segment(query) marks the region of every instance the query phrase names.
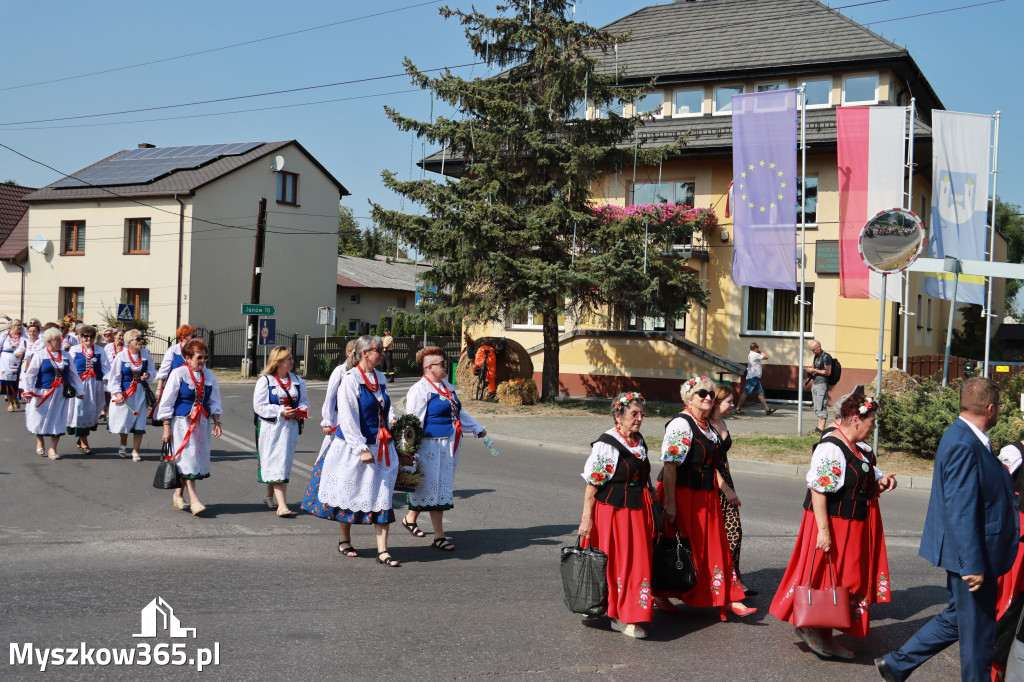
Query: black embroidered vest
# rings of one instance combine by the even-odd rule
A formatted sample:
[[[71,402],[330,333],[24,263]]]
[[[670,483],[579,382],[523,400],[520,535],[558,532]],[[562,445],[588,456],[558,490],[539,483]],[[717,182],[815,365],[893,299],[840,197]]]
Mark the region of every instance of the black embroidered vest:
[[[676,484],[698,490],[713,490],[717,488],[716,472],[721,455],[721,444],[707,437],[697,425],[692,416],[682,411],[678,416],[684,419],[689,423],[692,432],[690,448],[685,461],[677,469],[677,477]]]
[[[618,440],[605,432],[595,442],[601,442],[615,447],[620,455],[614,474],[605,485],[599,487],[595,497],[597,501],[616,507],[638,510],[643,508],[643,490],[650,485],[650,472],[651,468],[649,458],[640,459]],[[639,443],[646,449],[646,443],[638,433]]]
[[[846,467],[843,487],[837,491],[825,493],[829,516],[853,520],[865,520],[867,516],[869,501],[873,496],[873,488],[878,489],[875,480],[873,464],[860,459],[839,437],[827,436],[818,443],[829,443],[838,446],[842,452],[846,461]],[[805,510],[813,510],[811,490],[808,489],[803,506]],[[870,459],[874,459],[873,455],[864,454]],[[866,465],[868,471],[863,471]]]

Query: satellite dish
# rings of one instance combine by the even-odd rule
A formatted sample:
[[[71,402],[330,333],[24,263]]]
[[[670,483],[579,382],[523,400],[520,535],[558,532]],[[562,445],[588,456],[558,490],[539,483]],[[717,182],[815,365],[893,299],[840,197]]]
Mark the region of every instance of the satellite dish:
[[[49,246],[49,242],[43,234],[38,234],[33,237],[29,245],[31,249],[41,254],[45,254],[47,251]]]
[[[283,156],[277,155],[272,164],[271,168],[273,172],[278,172],[282,171],[285,165],[285,161]]]
[[[891,274],[903,271],[913,263],[919,255],[923,244],[923,229],[921,221],[917,215],[910,211],[898,208],[881,211],[868,221],[862,229],[859,241],[859,249],[862,259],[867,267],[876,272],[883,274]]]

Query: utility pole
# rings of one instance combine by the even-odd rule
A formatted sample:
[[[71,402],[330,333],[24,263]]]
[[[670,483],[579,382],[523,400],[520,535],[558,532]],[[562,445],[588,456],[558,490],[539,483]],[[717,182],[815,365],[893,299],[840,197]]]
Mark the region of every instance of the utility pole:
[[[256,231],[250,303],[255,304],[260,304],[260,297],[261,279],[264,259],[267,201],[264,196],[259,202],[257,225]],[[243,367],[243,375],[247,377],[252,375],[252,370],[256,355],[256,336],[258,332],[258,316],[250,315],[247,319],[247,343],[246,360]]]

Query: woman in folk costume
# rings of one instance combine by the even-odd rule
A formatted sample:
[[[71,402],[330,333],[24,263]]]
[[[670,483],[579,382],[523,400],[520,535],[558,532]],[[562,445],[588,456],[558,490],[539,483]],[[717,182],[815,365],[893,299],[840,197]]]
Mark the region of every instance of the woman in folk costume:
[[[96,328],[86,324],[79,332],[80,344],[73,346],[69,352],[74,371],[83,382],[83,390],[71,405],[68,422],[67,433],[78,437],[78,447],[87,455],[93,454],[88,442],[90,432],[96,430],[100,413],[105,405],[106,378],[109,371],[105,353],[95,346]]]
[[[18,384],[19,395],[23,394],[26,389],[24,381],[24,372],[32,358],[35,354],[44,351],[46,344],[42,337],[42,332],[51,327],[56,328],[56,325],[49,323],[47,327],[42,326],[39,320],[33,318],[26,326],[26,350],[22,361]]]
[[[346,557],[357,557],[350,536],[352,524],[374,524],[378,563],[388,567],[397,567],[401,564],[389,554],[387,543],[389,525],[395,518],[392,503],[393,490],[398,471],[398,457],[388,428],[396,419],[387,390],[385,377],[375,369],[382,361],[382,339],[376,336],[362,336],[357,339],[336,394],[337,416],[341,438],[333,438],[326,452],[317,462],[301,506],[312,514],[340,523],[338,551]]]
[[[45,347],[42,352],[35,354],[23,373],[26,389],[23,395],[26,401],[25,417],[27,430],[36,436],[38,456],[47,456],[52,460],[58,460],[62,457],[56,452],[59,439],[65,432],[68,422],[68,411],[72,401],[64,395],[65,382],[70,384],[77,394],[84,390],[80,377],[71,368],[71,357],[61,349],[62,337],[60,330],[54,326],[44,332]],[[44,436],[50,436],[50,447],[48,453],[44,448]]]
[[[139,452],[146,426],[147,413],[145,388],[144,384],[155,374],[154,363],[148,351],[142,347],[142,335],[139,330],[131,329],[124,334],[124,349],[115,355],[111,364],[107,384],[111,397],[108,420],[108,430],[120,435],[120,445],[118,454],[122,457],[127,457],[127,439],[129,433],[133,434],[132,460],[139,463],[142,459]]]
[[[13,319],[8,328],[0,337],[0,392],[6,397],[8,405],[7,412],[13,412],[18,405],[20,392],[18,387],[20,370],[27,349],[27,340],[24,334],[24,327],[21,319]]]
[[[318,460],[323,457],[334,438],[344,439],[339,428],[337,403],[338,389],[347,370],[346,366],[348,357],[352,354],[357,340],[353,339],[347,342],[345,350],[345,361],[334,368],[329,377],[324,401],[321,412],[322,416],[321,426],[324,437],[319,450]]]
[[[616,426],[603,433],[592,445],[592,450],[581,475],[587,483],[583,512],[578,534],[607,555],[608,609],[612,629],[639,640],[648,635],[642,625],[652,620],[651,568],[652,564],[652,540],[655,534],[650,489],[650,463],[645,442],[639,431],[646,412],[643,395],[635,392],[619,394],[612,402],[610,411]]]
[[[155,415],[163,422],[162,440],[170,445],[169,459],[175,460],[179,474],[179,479],[183,480],[189,496],[189,503],[184,502],[183,488],[174,489],[171,505],[179,509],[189,509],[194,516],[199,516],[206,508],[197,495],[196,481],[210,476],[211,428],[213,437],[221,437],[221,398],[217,381],[212,372],[205,367],[208,354],[206,343],[199,339],[191,339],[182,346],[182,354],[186,363],[170,373]]]
[[[402,525],[414,536],[424,538],[425,534],[416,524],[421,511],[429,511],[434,533],[432,546],[443,551],[454,551],[455,547],[443,529],[443,515],[445,510],[453,508],[454,475],[458,462],[462,438],[467,432],[479,438],[486,436],[486,429],[465,413],[453,387],[444,380],[447,374],[444,353],[440,347],[432,346],[417,351],[416,360],[423,370],[423,377],[407,391],[406,411],[417,416],[424,428],[424,439],[416,454],[425,476],[416,489],[408,495],[409,513],[402,519]]]
[[[671,534],[678,532],[690,542],[699,583],[687,593],[656,591],[658,608],[669,611],[679,610],[668,598],[675,597],[694,607],[717,607],[721,620],[726,620],[727,611],[742,616],[754,613],[757,609],[743,605],[742,600],[745,595],[733,566],[719,496],[722,479],[718,469],[723,453],[721,440],[709,422],[715,396],[715,383],[705,375],[688,380],[681,386],[681,396],[686,407],[679,415],[668,423],[662,445],[663,479],[657,483],[658,497],[664,503],[667,532]]]
[[[874,456],[861,445],[874,430],[878,402],[855,392],[839,405],[840,426],[816,444],[807,476],[808,491],[804,503],[804,514],[793,553],[769,611],[779,619],[792,623],[794,619],[793,596],[796,585],[804,585],[823,590],[831,583],[829,563],[834,568],[836,584],[849,588],[852,625],[843,632],[862,638],[869,632],[869,604],[891,601],[891,589],[885,544],[877,509],[877,494],[896,488],[895,476],[883,474],[873,463]],[[823,658],[834,656],[852,660],[854,653],[834,640],[832,629],[798,628],[797,633],[814,653]]]
[[[159,402],[163,388],[171,371],[185,364],[181,349],[182,345],[194,336],[196,330],[192,326],[185,324],[178,327],[176,334],[176,343],[170,346],[165,353],[156,374],[157,386],[155,394]]]
[[[277,345],[269,354],[267,365],[257,380],[253,400],[253,408],[258,418],[256,426],[258,451],[258,481],[267,485],[264,501],[268,508],[276,509],[278,517],[290,517],[294,515],[286,504],[286,489],[289,481],[298,438],[300,421],[308,417],[309,401],[304,381],[291,372],[294,365],[294,359],[289,348]]]

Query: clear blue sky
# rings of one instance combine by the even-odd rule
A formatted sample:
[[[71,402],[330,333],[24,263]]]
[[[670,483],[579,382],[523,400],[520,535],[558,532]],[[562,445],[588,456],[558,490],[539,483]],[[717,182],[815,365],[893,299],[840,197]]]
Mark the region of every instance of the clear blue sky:
[[[421,0],[379,0],[375,3],[311,1],[297,2],[180,0],[172,4],[114,1],[99,3],[6,3],[1,31],[4,69],[0,81],[0,124],[146,108],[398,74],[405,55],[423,69],[472,62],[460,25],[440,18],[435,3],[267,41],[144,66],[22,88],[11,87],[139,64],[414,5]],[[382,169],[392,169],[404,177],[420,172],[410,162],[422,153],[421,143],[398,131],[383,114],[387,103],[412,116],[429,116],[430,96],[418,91],[383,95],[413,89],[406,76],[230,102],[59,122],[0,125],[0,142],[67,173],[75,171],[115,152],[147,142],[162,146],[297,139],[353,193],[344,202],[359,216],[369,216],[368,200],[399,208],[401,199],[386,191],[379,180]],[[841,10],[869,27],[908,49],[948,109],[985,114],[1001,110],[998,194],[1013,203],[1024,204],[1024,149],[1020,30],[1024,22],[1024,2],[1013,0],[928,16],[890,20],[985,1],[981,0],[883,0]],[[28,186],[44,186],[61,176],[0,148],[0,180],[13,179]],[[652,3],[635,0],[580,0],[576,17],[600,26]],[[220,115],[201,115],[359,96],[348,101]],[[483,76],[488,70],[480,66],[458,70],[463,75]],[[852,5],[865,0],[831,0],[830,6]],[[469,2],[453,1],[448,5],[469,8]],[[476,5],[484,11],[493,8],[486,0]]]

